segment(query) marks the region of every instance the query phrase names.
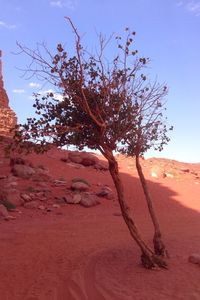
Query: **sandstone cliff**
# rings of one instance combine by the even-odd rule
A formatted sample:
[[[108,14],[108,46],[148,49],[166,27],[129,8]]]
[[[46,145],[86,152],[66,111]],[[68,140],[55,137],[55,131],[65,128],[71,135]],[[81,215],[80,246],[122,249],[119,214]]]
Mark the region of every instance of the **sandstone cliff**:
[[[17,118],[14,112],[9,106],[9,100],[5,88],[4,90],[4,85],[2,73],[2,63],[1,59],[2,53],[0,49],[0,135],[2,136],[6,136],[10,137],[12,136],[12,132],[11,131],[15,126],[17,123]]]

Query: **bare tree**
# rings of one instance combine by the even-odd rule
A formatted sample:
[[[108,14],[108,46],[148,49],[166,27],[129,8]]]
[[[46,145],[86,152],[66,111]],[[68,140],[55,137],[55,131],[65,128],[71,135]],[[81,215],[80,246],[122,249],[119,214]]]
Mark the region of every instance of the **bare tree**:
[[[75,145],[80,151],[86,146],[92,149],[98,149],[108,161],[109,165],[109,170],[115,186],[122,215],[131,235],[141,249],[141,258],[143,266],[149,269],[159,267],[166,268],[167,264],[162,258],[155,254],[153,250],[145,243],[140,234],[132,217],[124,196],[124,189],[118,169],[118,164],[113,153],[117,148],[123,137],[130,131],[133,126],[134,117],[133,104],[133,93],[139,92],[141,85],[141,70],[147,64],[148,59],[137,57],[137,51],[130,49],[134,40],[135,33],[126,28],[126,37],[123,45],[122,37],[117,37],[117,46],[118,52],[110,63],[105,57],[105,48],[110,40],[105,39],[102,35],[99,35],[99,47],[95,54],[91,54],[82,47],[81,42],[81,37],[70,18],[66,18],[74,32],[75,38],[75,54],[71,58],[60,43],[57,47],[57,53],[53,56],[44,45],[39,46],[35,51],[19,44],[20,50],[31,58],[31,64],[26,68],[25,72],[34,76],[38,76],[44,80],[53,84],[56,88],[60,90],[63,97],[62,101],[56,100],[54,93],[49,93],[45,95],[36,95],[35,106],[38,117],[28,119],[26,124],[20,125],[15,137],[16,142],[21,148],[22,142],[30,149],[31,145],[38,151],[43,150],[51,144],[58,146]],[[23,142],[34,140],[34,144],[28,144]],[[42,55],[41,48],[46,51],[46,56]]]

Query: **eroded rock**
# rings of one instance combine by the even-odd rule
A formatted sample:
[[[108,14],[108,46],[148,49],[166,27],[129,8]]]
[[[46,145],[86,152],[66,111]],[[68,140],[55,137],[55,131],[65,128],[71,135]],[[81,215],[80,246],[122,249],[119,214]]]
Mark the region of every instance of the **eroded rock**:
[[[103,186],[100,191],[95,194],[99,197],[104,197],[110,200],[114,199],[114,194],[111,188],[107,186]]]
[[[4,217],[2,218],[8,217],[9,213],[8,215],[8,211],[6,207],[2,204],[0,204],[0,217]]]
[[[194,253],[192,254],[188,257],[188,261],[194,264],[196,264],[200,265],[200,254]]]
[[[83,192],[81,199],[80,204],[85,207],[90,207],[95,206],[99,204],[100,204],[100,202],[98,198],[95,194],[90,194],[92,193],[85,192],[84,194]]]
[[[16,176],[19,177],[26,179],[28,179],[36,173],[34,169],[31,167],[26,165],[16,164],[15,164],[12,169],[12,173]]]
[[[80,181],[75,181],[77,182],[72,182],[71,187],[72,190],[81,191],[88,191],[90,187],[89,186],[89,185],[84,182]]]
[[[24,207],[28,209],[36,209],[40,206],[39,205],[38,201],[30,201],[32,202],[28,202],[24,204]]]

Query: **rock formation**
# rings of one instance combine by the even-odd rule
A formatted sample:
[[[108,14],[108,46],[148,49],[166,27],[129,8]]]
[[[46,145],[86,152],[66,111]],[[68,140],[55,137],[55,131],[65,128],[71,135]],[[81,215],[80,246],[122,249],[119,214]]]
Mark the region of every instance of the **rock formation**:
[[[1,61],[2,53],[0,49],[0,135],[3,136],[11,137],[13,135],[11,131],[11,129],[13,129],[17,123],[17,118],[14,112],[9,106],[9,100],[5,88],[4,90],[4,85],[2,73],[2,59]]]

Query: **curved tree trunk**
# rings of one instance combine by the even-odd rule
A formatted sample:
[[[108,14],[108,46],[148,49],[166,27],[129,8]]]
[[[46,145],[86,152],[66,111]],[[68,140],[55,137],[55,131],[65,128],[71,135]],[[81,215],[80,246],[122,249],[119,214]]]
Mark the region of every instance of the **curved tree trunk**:
[[[155,254],[146,244],[142,239],[134,222],[129,213],[129,210],[125,202],[124,195],[124,191],[120,176],[119,174],[117,161],[115,159],[111,151],[106,151],[104,156],[108,159],[109,165],[109,170],[117,191],[118,199],[120,206],[122,214],[122,215],[131,235],[140,248],[142,253],[141,258],[142,263],[144,267],[149,269],[158,268],[166,268],[167,266],[166,262]]]
[[[158,220],[155,213],[152,201],[147,184],[146,180],[143,173],[142,168],[140,164],[139,155],[136,155],[136,166],[137,170],[141,183],[145,196],[147,203],[149,211],[154,227],[154,239],[153,237],[154,248],[155,254],[160,256],[167,257],[168,257],[168,253],[164,244],[162,240],[160,228]]]

